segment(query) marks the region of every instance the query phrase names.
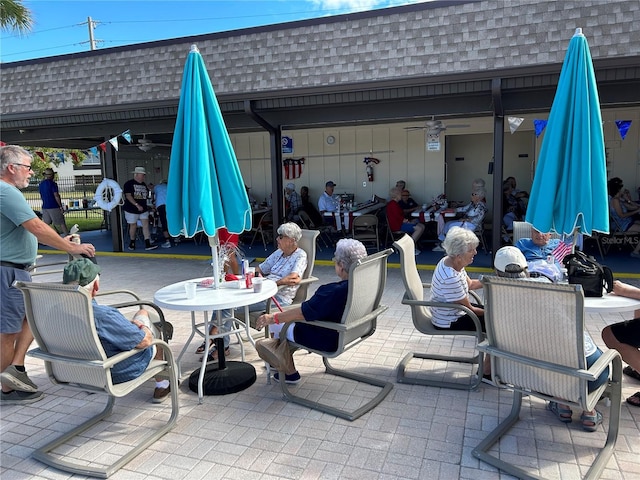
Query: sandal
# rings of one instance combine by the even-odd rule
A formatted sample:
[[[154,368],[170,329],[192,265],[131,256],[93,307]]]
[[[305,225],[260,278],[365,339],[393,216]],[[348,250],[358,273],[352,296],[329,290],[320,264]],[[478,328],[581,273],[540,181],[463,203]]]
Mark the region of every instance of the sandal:
[[[199,354],[200,354],[204,353],[206,346],[204,340],[194,353]],[[213,339],[210,339],[209,344],[210,349],[213,345]]]
[[[554,413],[559,420],[564,423],[570,423],[572,420],[572,410],[569,408],[564,408],[560,407],[558,403],[552,401],[547,404],[547,409]]]
[[[634,394],[626,399],[627,403],[633,406],[640,407],[640,391]]]
[[[640,381],[640,372],[637,371],[630,366],[626,366],[623,370],[623,374],[624,374],[636,380]]]
[[[594,414],[590,414],[583,412],[580,418],[582,423],[582,428],[586,431],[591,432],[595,432],[603,421],[603,415],[598,411],[596,409]],[[586,421],[590,424],[585,424]]]
[[[202,343],[197,349],[195,353],[200,354],[204,353],[205,349],[205,342],[203,341]],[[218,334],[218,330],[216,326],[212,326],[210,330],[210,335],[214,335]],[[211,349],[214,345],[214,339],[210,339],[209,344],[209,349]]]

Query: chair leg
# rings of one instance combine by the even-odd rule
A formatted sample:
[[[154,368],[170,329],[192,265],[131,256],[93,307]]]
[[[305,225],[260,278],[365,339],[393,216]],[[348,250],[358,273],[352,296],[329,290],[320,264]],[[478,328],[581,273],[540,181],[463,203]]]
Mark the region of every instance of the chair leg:
[[[98,414],[92,417],[77,427],[41,447],[33,452],[33,457],[43,463],[64,471],[99,478],[107,478],[129,462],[174,427],[177,420],[179,410],[178,389],[178,375],[176,370],[170,366],[174,364],[173,355],[164,348],[165,356],[169,357],[166,370],[169,370],[170,383],[172,387],[170,392],[172,409],[170,417],[166,424],[142,437],[135,446],[115,462],[105,467],[96,467],[81,463],[76,463],[64,460],[59,454],[53,455],[50,452],[87,430],[102,420],[111,415],[115,401],[115,397],[110,395],[104,409]]]
[[[396,379],[398,383],[440,387],[464,390],[476,390],[482,380],[483,354],[481,352],[477,355],[473,357],[452,356],[411,352],[406,355],[398,365]],[[406,367],[413,358],[468,364],[472,365],[477,364],[477,369],[470,377],[469,383],[460,383],[437,380],[430,378],[407,377],[405,373]]]
[[[375,386],[380,387],[382,390],[372,399],[353,411],[349,411],[341,409],[295,395],[291,392],[283,378],[280,379],[280,383],[283,394],[287,400],[317,410],[351,421],[355,420],[369,411],[382,402],[392,389],[394,384],[387,382],[347,371],[333,368],[326,357],[323,358],[326,373]]]

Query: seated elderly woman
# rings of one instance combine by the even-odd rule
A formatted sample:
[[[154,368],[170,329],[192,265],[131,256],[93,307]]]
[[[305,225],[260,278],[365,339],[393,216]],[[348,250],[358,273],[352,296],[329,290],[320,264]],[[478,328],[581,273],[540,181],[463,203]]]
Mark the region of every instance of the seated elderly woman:
[[[282,306],[291,305],[307,265],[307,256],[305,251],[299,247],[297,243],[303,235],[299,226],[291,221],[280,226],[277,231],[277,241],[278,249],[256,268],[256,275],[261,275],[275,282],[280,287],[274,298]],[[249,306],[249,311],[266,311],[266,300]],[[212,341],[209,352],[209,361],[217,361],[217,353]],[[228,353],[228,346],[231,341],[228,334],[224,338],[225,353]],[[229,331],[231,327],[231,320],[226,320],[223,327],[223,331]],[[223,318],[231,318],[231,311],[226,310],[222,313]],[[201,354],[204,350],[205,346],[203,343],[196,352]],[[217,334],[217,327],[213,326],[209,333]]]
[[[279,333],[284,323],[302,320],[309,322],[315,321],[340,322],[344,312],[348,295],[348,285],[349,271],[352,264],[367,256],[367,251],[362,243],[353,239],[340,239],[337,244],[334,256],[335,271],[340,281],[321,286],[310,299],[302,303],[300,307],[273,314],[263,314],[258,318],[256,327],[260,329],[268,324],[270,331],[274,333],[274,338],[261,340],[256,343],[256,349],[260,357],[279,371],[273,375],[275,380],[279,381],[279,374],[284,371],[286,383],[294,384],[300,382],[300,376],[294,364],[292,353],[287,340],[295,342],[317,350],[330,351],[336,351],[338,338],[337,332],[327,330],[308,323],[295,323],[287,331],[287,339],[279,339]]]
[[[452,227],[442,244],[447,255],[438,262],[433,274],[431,288],[431,300],[436,302],[455,303],[465,306],[476,314],[482,326],[482,331],[485,331],[484,316],[484,308],[480,305],[472,304],[469,299],[469,290],[474,290],[482,288],[481,282],[476,279],[470,279],[465,271],[465,267],[471,264],[477,251],[479,240],[472,231],[459,227]],[[471,316],[458,309],[439,307],[431,307],[432,322],[436,329],[465,330],[475,330],[476,326]],[[484,367],[485,376],[490,373],[490,361],[486,356]]]
[[[390,190],[390,200],[387,204],[386,213],[388,224],[392,232],[397,232],[401,231],[410,234],[416,247],[415,250],[415,256],[419,255],[421,252],[417,247],[418,242],[425,229],[425,225],[421,223],[416,219],[415,221],[411,221],[406,218],[400,203],[402,196],[402,191],[399,187],[395,187]]]
[[[537,280],[535,279],[529,279],[528,265],[524,254],[517,248],[513,246],[506,246],[499,249],[496,253],[494,261],[495,274],[500,277],[513,278],[520,278],[530,280]],[[591,411],[583,411],[580,417],[583,429],[590,432],[596,431],[603,419],[602,414],[596,410]],[[591,367],[602,354],[602,352],[595,344],[586,331],[584,333],[584,346],[587,368]],[[568,405],[556,402],[548,402],[547,407],[562,423],[570,423],[572,420],[572,411]],[[605,369],[596,381],[588,381],[588,388],[590,392],[597,388],[607,381],[609,374],[609,370]]]
[[[481,226],[483,220],[487,212],[487,208],[485,199],[486,195],[486,189],[481,187],[474,190],[471,194],[471,201],[467,205],[457,208],[455,211],[463,216],[456,220],[444,223],[443,215],[439,215],[437,219],[438,223],[438,237],[442,242],[452,227],[459,227],[474,231],[478,230]],[[445,251],[442,245],[437,245],[432,251]]]
[[[627,202],[624,198],[623,180],[618,177],[614,177],[607,182],[609,203],[609,209],[610,215],[622,232],[640,232],[640,220],[634,220],[634,216],[640,209],[637,204]],[[640,241],[630,255],[635,258],[640,258]]]

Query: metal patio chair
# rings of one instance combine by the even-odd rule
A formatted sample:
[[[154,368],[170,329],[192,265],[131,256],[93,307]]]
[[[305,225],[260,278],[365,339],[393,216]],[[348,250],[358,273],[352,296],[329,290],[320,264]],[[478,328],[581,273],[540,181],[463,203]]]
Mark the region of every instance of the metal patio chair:
[[[393,387],[392,383],[349,371],[335,368],[329,364],[329,358],[335,358],[370,337],[376,330],[377,318],[389,308],[380,303],[386,282],[387,266],[387,258],[393,250],[389,249],[363,258],[351,266],[349,274],[349,287],[346,307],[342,319],[338,322],[315,321],[311,322],[314,326],[338,332],[338,348],[334,353],[312,349],[294,342],[289,342],[291,349],[304,349],[322,356],[326,373],[382,388],[372,399],[353,410],[342,409],[314,399],[318,395],[295,395],[283,379],[279,382],[285,399],[319,411],[352,421],[358,418],[375,407],[386,397]],[[280,337],[286,339],[287,331],[294,322],[284,324]]]
[[[15,286],[24,293],[27,321],[39,347],[29,351],[27,355],[44,360],[46,371],[52,383],[88,392],[106,394],[108,399],[103,410],[69,431],[39,447],[33,453],[34,458],[46,464],[67,472],[103,478],[108,477],[130,461],[170,430],[176,423],[179,410],[177,369],[171,349],[164,341],[156,339],[153,344],[164,352],[164,360],[152,360],[145,371],[136,379],[118,384],[112,382],[111,369],[114,365],[138,353],[137,349],[107,357],[96,332],[90,293],[78,285],[64,285],[57,283],[16,282]],[[144,435],[132,431],[133,447],[106,466],[100,462],[102,452],[96,451],[93,459],[70,461],[64,454],[74,443],[73,439],[112,414],[116,398],[124,397],[158,375],[167,375],[171,383],[171,413],[167,422]],[[115,456],[117,452],[110,452],[107,458]]]
[[[511,412],[472,452],[475,457],[519,478],[540,478],[510,463],[507,455],[501,459],[489,451],[519,420],[523,394],[574,406],[586,411],[594,409],[605,390],[609,389],[611,404],[607,436],[604,446],[595,457],[584,478],[598,479],[613,452],[619,429],[621,402],[622,363],[619,353],[609,349],[588,369],[584,349],[584,296],[580,286],[531,282],[523,280],[484,276],[483,281],[486,302],[485,313],[487,338],[477,347],[490,357],[493,382],[499,387],[514,391]],[[611,367],[609,381],[589,393],[588,382],[596,380],[607,367]],[[549,441],[546,435],[542,441]]]
[[[480,321],[473,311],[462,305],[455,303],[443,303],[424,300],[424,289],[429,288],[430,284],[422,283],[416,265],[414,253],[414,243],[410,236],[406,235],[394,242],[393,247],[400,253],[401,272],[406,291],[402,303],[410,306],[414,326],[420,332],[426,335],[439,336],[466,336],[475,337],[475,344],[480,343],[484,338]],[[483,354],[480,352],[465,356],[445,354],[411,352],[402,359],[397,368],[397,383],[403,383],[471,390],[477,388],[482,379]],[[452,380],[446,380],[441,374],[437,379],[435,375],[423,376],[407,376],[405,372],[408,365],[414,359],[421,359],[468,364],[472,365],[469,381],[465,383]],[[456,309],[470,315],[476,326],[476,331],[436,329],[431,320],[432,318],[430,307],[442,307]],[[476,303],[481,304],[480,298],[472,290],[471,293]]]

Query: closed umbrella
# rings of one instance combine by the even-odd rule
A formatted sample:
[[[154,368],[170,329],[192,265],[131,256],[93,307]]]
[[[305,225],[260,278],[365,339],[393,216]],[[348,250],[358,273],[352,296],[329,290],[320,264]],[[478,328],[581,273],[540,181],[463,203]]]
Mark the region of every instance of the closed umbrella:
[[[169,169],[166,207],[169,233],[174,236],[181,234],[189,238],[202,231],[209,237],[212,248],[214,275],[214,285],[217,289],[219,280],[218,263],[217,230],[223,226],[232,233],[240,233],[251,228],[251,210],[243,180],[205,64],[196,46],[192,45],[184,68],[178,112],[172,145]]]
[[[232,233],[240,233],[251,228],[251,210],[241,174],[205,64],[196,46],[192,45],[186,61],[182,79],[179,105],[170,158],[166,207],[169,233],[174,236],[181,235],[192,237],[202,231],[208,236],[212,250],[214,287],[218,289],[220,278],[217,234],[218,228],[225,227]],[[249,387],[255,380],[255,370],[252,365],[241,362],[226,362],[224,356],[223,339],[218,337],[216,344],[219,355],[219,367],[196,370],[192,375],[200,376],[200,385],[205,374],[212,393],[227,393]]]
[[[554,232],[565,235],[579,232],[589,235],[594,231],[609,233],[609,219],[604,140],[599,99],[592,61],[587,41],[579,27],[570,42],[565,57],[543,140],[525,219],[541,232]]]

